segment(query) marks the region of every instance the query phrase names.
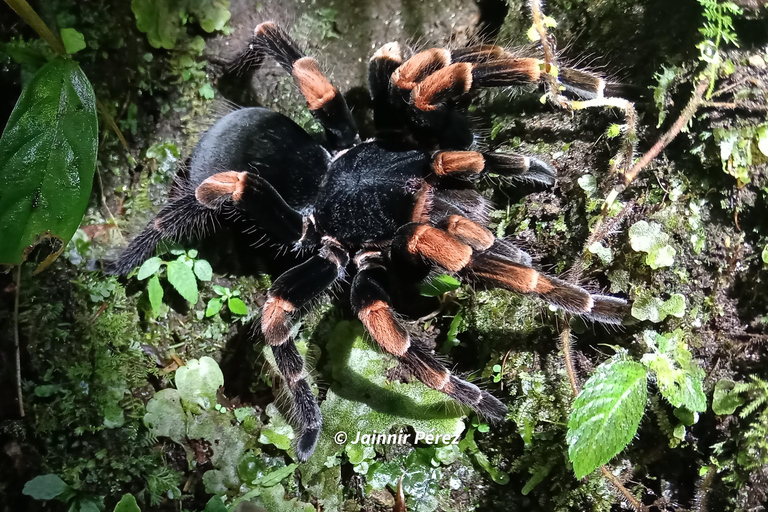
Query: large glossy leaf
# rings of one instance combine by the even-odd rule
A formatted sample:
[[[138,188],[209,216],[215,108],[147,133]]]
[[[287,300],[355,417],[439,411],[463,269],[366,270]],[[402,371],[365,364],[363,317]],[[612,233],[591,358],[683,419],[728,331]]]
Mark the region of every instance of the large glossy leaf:
[[[86,209],[91,190],[96,161],[98,137],[97,115],[95,97],[90,83],[76,62],[58,57],[42,67],[24,89],[0,139],[0,264],[20,264],[34,244],[45,238],[56,237],[66,244],[74,234]]]
[[[575,401],[568,423],[567,440],[569,447],[569,457],[573,464],[573,468],[577,478],[582,478],[601,465],[606,463],[621,451],[633,439],[643,415],[647,398],[647,377],[645,368],[637,362],[622,360],[610,360],[600,365],[585,384],[584,388]]]

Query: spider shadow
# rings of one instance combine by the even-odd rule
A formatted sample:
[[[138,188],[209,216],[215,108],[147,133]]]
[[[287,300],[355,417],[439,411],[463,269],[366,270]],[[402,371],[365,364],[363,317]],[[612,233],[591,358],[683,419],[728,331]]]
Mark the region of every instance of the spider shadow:
[[[339,336],[340,326],[335,329],[328,343],[333,351],[330,361],[334,381],[330,389],[340,397],[353,402],[364,403],[376,412],[400,418],[405,418],[413,420],[439,420],[460,418],[469,411],[447,397],[445,401],[427,405],[418,403],[411,397],[385,388],[372,382],[351,367],[350,362],[354,342],[357,336],[348,334],[359,334],[363,326],[356,322],[348,322],[350,330]]]

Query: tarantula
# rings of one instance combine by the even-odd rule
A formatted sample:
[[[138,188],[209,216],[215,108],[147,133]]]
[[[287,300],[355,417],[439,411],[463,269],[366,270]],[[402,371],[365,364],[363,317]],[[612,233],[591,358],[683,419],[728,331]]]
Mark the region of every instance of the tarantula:
[[[335,283],[352,276],[350,291],[351,306],[374,340],[428,386],[442,392],[489,419],[502,420],[508,408],[491,394],[452,374],[419,337],[407,328],[394,306],[418,298],[418,284],[435,272],[452,273],[479,286],[496,287],[537,296],[567,311],[602,322],[620,323],[627,303],[616,297],[591,294],[582,288],[533,269],[529,255],[506,240],[496,238],[488,228],[488,202],[474,189],[473,180],[492,174],[551,185],[556,177],[551,167],[536,158],[510,153],[486,153],[472,150],[475,138],[457,100],[469,91],[484,87],[536,84],[543,74],[541,60],[515,57],[499,46],[484,45],[455,49],[431,48],[404,59],[397,43],[386,44],[370,59],[369,76],[376,138],[362,142],[342,94],[324,77],[316,60],[303,54],[287,33],[271,21],[258,25],[250,42],[235,62],[240,69],[259,67],[266,56],[273,58],[294,78],[309,107],[326,132],[323,146],[290,119],[265,108],[244,108],[227,114],[202,136],[191,157],[187,191],[167,204],[110,268],[112,273],[125,274],[150,257],[161,239],[177,239],[214,226],[216,218],[233,211],[262,230],[276,243],[314,255],[275,279],[262,310],[261,329],[293,399],[298,430],[296,453],[302,462],[313,454],[322,425],[321,411],[306,379],[303,361],[291,337],[291,318]],[[603,94],[606,83],[590,74],[574,70],[561,70],[560,78],[566,90],[593,97]]]

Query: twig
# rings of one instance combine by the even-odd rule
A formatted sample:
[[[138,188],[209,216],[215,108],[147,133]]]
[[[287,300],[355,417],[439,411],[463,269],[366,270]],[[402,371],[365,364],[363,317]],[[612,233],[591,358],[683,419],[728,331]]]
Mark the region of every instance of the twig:
[[[21,377],[20,337],[19,332],[19,308],[20,300],[21,278],[21,269],[22,265],[21,264],[17,266],[16,279],[16,285],[14,306],[13,323],[15,350],[16,378],[17,384],[17,396],[20,418],[25,416],[23,400]]]
[[[624,176],[623,182],[615,187],[608,196],[603,207],[605,212],[619,194],[625,190],[645,167],[658,156],[663,149],[677,136],[693,117],[701,104],[709,83],[708,79],[702,79],[697,86],[693,96],[671,128],[654,144],[649,151],[644,154]]]
[[[571,349],[571,332],[569,315],[566,315],[565,326],[561,334],[562,349],[564,356],[566,370],[574,398],[579,395],[580,391],[573,363]]]
[[[5,0],[6,3],[48,44],[55,53],[64,56],[68,55],[61,39],[54,34],[33,9],[25,0]]]
[[[635,510],[640,511],[646,510],[646,507],[633,495],[629,491],[613,473],[609,470],[607,466],[604,465],[600,467],[601,472],[606,479],[613,484],[626,500],[629,505]]]

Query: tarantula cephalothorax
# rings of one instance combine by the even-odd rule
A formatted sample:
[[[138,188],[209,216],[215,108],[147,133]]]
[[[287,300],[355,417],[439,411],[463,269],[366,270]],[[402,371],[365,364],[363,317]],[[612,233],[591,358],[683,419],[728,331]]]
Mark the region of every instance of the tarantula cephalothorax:
[[[418,296],[418,284],[435,271],[454,273],[480,286],[497,287],[538,296],[564,310],[602,322],[619,323],[627,305],[619,298],[591,294],[584,289],[533,269],[528,255],[507,241],[498,239],[488,230],[488,202],[472,187],[472,180],[490,174],[551,184],[555,174],[543,161],[521,155],[471,151],[474,137],[456,101],[460,95],[480,87],[530,84],[539,82],[541,62],[530,58],[517,58],[498,46],[482,45],[453,50],[433,48],[404,59],[396,42],[383,46],[370,60],[369,79],[377,137],[362,143],[343,97],[321,72],[316,61],[304,55],[284,31],[272,22],[260,23],[247,48],[234,63],[241,68],[258,67],[267,55],[293,75],[312,112],[325,129],[325,149],[289,118],[264,108],[244,108],[227,114],[202,136],[191,157],[188,191],[170,202],[111,267],[113,273],[126,273],[150,257],[161,239],[195,235],[204,227],[213,227],[217,216],[233,211],[267,233],[276,243],[315,254],[275,279],[262,310],[261,328],[294,401],[295,422],[299,431],[296,452],[302,462],[313,453],[322,425],[321,411],[306,379],[304,365],[290,334],[290,318],[347,274],[353,275],[350,292],[352,307],[374,340],[386,351],[398,358],[418,379],[492,420],[503,419],[508,408],[495,397],[453,374],[405,326],[393,306]],[[584,96],[603,94],[605,83],[585,72],[561,69],[560,77],[566,89]]]

